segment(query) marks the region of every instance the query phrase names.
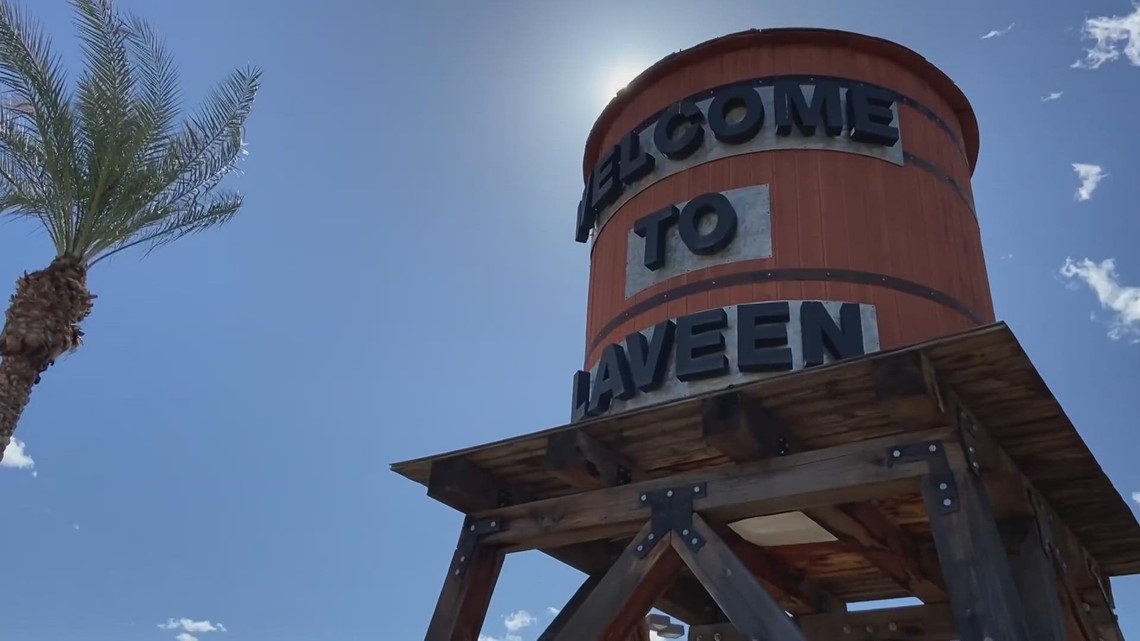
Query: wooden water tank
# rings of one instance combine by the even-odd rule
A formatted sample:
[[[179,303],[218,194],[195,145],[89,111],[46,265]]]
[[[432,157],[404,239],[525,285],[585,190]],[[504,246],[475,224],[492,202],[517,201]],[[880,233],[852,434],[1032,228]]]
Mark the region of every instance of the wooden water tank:
[[[840,31],[798,28],[747,31],[718,38],[669,56],[638,75],[603,111],[588,136],[584,157],[585,188],[578,212],[577,241],[592,242],[584,371],[595,373],[607,345],[623,346],[626,337],[695,312],[767,301],[820,301],[835,314],[841,302],[871,308],[874,333],[868,349],[890,349],[954,333],[995,320],[970,182],[978,153],[978,125],[966,97],[945,74],[912,50],[882,39]],[[734,209],[736,221],[718,213],[727,205]],[[575,378],[576,400],[587,385]]]

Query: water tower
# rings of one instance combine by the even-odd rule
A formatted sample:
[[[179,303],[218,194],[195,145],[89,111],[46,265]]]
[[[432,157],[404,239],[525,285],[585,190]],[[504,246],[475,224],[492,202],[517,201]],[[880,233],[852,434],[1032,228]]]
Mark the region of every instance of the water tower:
[[[644,616],[652,606],[689,625],[689,639],[1004,641],[1120,640],[1109,577],[1140,572],[1140,527],[1006,325],[995,321],[970,179],[979,153],[978,125],[966,97],[946,75],[911,49],[880,39],[831,29],[776,29],[730,34],[673,54],[643,72],[605,108],[587,138],[573,240],[587,244],[591,261],[583,363],[572,375],[568,424],[504,441],[398,463],[392,469],[427,488],[427,494],[465,514],[427,640],[476,639],[505,555],[537,549],[582,571],[587,578],[539,639],[564,641],[623,640],[648,634]],[[849,612],[848,604],[908,596],[922,605]]]

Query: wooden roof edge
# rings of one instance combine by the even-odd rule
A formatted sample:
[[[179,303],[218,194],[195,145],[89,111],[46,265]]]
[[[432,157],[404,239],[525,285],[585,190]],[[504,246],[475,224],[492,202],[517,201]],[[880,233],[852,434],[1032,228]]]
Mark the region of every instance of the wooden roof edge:
[[[573,429],[587,429],[604,424],[618,418],[627,419],[634,416],[665,412],[680,405],[698,402],[706,398],[744,390],[753,390],[798,377],[813,378],[835,370],[855,367],[897,354],[918,351],[969,340],[993,333],[1004,331],[1013,336],[1004,320],[907,346],[873,352],[857,357],[784,373],[770,377],[665,402],[642,407],[617,414],[601,416],[561,425],[533,432],[432,455],[415,458],[390,464],[390,470],[407,477],[402,471],[414,466],[534,439]],[[1019,343],[1017,348],[1024,353]]]
[[[1070,426],[1080,445],[1082,452],[1096,469],[1098,479],[1103,482],[1116,498],[1116,510],[1119,514],[1114,516],[1130,523],[1134,540],[1140,547],[1140,523],[1130,505],[1102,467],[1099,460],[1084,439],[1076,425],[1069,417],[1063,406],[1037,369],[1033,366],[1032,373],[1038,383],[1051,399],[1058,409],[1063,420]],[[1103,559],[1096,560],[1110,576],[1119,576],[1140,574],[1140,559],[1126,569]],[[1042,493],[1045,499],[1063,522],[1073,529],[1073,522],[1063,508]],[[1029,362],[1033,361],[1014,333],[1010,331],[1012,342],[1019,354]],[[1085,540],[1078,531],[1074,530],[1074,534],[1085,548],[1089,550],[1089,541]],[[994,438],[1002,445],[1000,436],[995,433]],[[1113,572],[1112,567],[1117,567],[1119,571]]]

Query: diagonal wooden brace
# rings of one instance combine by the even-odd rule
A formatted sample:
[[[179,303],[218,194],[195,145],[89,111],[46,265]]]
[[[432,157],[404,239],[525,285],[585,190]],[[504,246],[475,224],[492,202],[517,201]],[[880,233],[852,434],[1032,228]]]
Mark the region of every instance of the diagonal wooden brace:
[[[487,610],[505,558],[505,551],[500,547],[483,545],[480,540],[486,535],[497,531],[504,525],[500,519],[480,519],[466,517],[446,578],[425,638],[426,641],[476,641],[486,616]]]
[[[618,641],[634,627],[638,619],[643,617],[680,571],[682,564],[670,545],[671,533],[656,540],[664,545],[656,545],[646,554],[642,555],[636,549],[652,530],[652,523],[648,522],[597,584],[582,601],[580,605],[553,638],[554,641]]]
[[[806,641],[805,637],[790,617],[728,546],[700,515],[692,514],[692,535],[703,542],[695,548],[675,535],[672,543],[679,556],[706,588],[734,626],[745,638],[760,641]]]

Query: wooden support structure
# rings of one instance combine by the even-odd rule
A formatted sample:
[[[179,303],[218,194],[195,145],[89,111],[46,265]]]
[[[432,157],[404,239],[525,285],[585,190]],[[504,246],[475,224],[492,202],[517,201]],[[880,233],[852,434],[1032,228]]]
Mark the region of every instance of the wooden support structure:
[[[689,624],[689,641],[777,640],[992,641],[1123,641],[1115,614],[1109,577],[1140,573],[1140,527],[1003,324],[909,348],[832,363],[664,405],[585,421],[519,438],[395,465],[397,471],[427,487],[428,495],[464,513],[463,529],[425,639],[436,641],[477,640],[504,556],[535,549],[584,572],[584,583],[557,616],[547,623],[540,641],[628,641],[649,636],[643,617],[653,607]],[[849,602],[916,596],[923,606],[848,612]]]

